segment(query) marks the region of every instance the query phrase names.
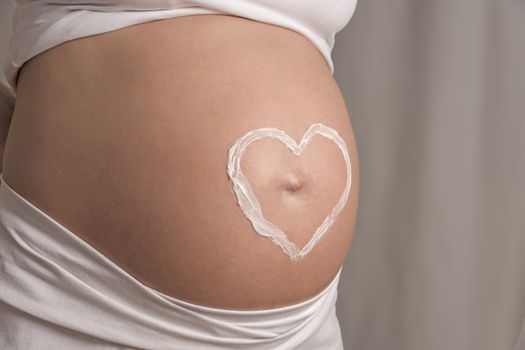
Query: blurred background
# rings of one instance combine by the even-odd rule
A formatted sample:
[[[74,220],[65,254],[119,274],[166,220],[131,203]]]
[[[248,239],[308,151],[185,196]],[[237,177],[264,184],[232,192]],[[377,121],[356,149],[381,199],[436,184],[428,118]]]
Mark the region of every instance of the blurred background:
[[[525,349],[525,160],[525,1],[519,0],[359,0],[353,19],[337,36],[334,50],[335,76],[344,94],[356,136],[361,168],[360,199],[356,232],[339,287],[338,314],[343,330],[346,350],[518,350]]]
[[[525,0],[358,0],[356,12],[347,27],[337,34],[334,51],[335,77],[345,97],[357,140],[360,163],[360,198],[356,231],[339,286],[338,313],[346,350],[525,350]],[[1,1],[0,6],[0,60],[5,56],[14,1]]]

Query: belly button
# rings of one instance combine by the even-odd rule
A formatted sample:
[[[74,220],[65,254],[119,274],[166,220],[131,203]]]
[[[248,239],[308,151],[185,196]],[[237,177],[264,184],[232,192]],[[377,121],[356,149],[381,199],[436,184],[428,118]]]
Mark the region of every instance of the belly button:
[[[289,176],[286,182],[283,187],[284,192],[288,194],[296,194],[301,191],[305,187],[305,183],[303,180],[296,176]]]
[[[289,193],[296,193],[303,187],[301,183],[288,183],[285,187],[285,189],[284,190]]]

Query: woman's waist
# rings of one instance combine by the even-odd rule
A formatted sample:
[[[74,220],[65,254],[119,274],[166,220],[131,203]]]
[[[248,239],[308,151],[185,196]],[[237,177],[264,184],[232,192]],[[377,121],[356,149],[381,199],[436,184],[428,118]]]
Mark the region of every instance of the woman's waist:
[[[153,287],[197,303],[228,306],[287,303],[301,299],[326,285],[342,263],[350,241],[355,213],[355,195],[351,197],[331,231],[301,264],[291,264],[287,256],[268,239],[257,233],[239,207],[227,171],[228,151],[245,133],[258,128],[273,127],[284,131],[298,143],[311,124],[322,123],[336,130],[346,142],[353,162],[354,182],[353,193],[357,193],[355,144],[345,106],[336,84],[322,66],[324,62],[296,58],[289,62],[290,55],[271,61],[262,49],[259,54],[241,54],[242,44],[237,55],[220,47],[192,56],[185,50],[186,58],[167,64],[174,57],[140,51],[141,58],[131,57],[121,71],[96,64],[74,65],[65,57],[79,54],[81,48],[64,48],[64,56],[58,53],[48,63],[56,68],[44,69],[36,59],[21,76],[19,93],[4,158],[4,178],[18,192],[105,254]],[[328,142],[312,142],[311,163],[296,160],[283,144],[262,143],[251,152],[246,173],[256,183],[254,187],[269,218],[278,223],[302,247],[337,201],[343,191],[346,178],[344,160],[337,146]],[[306,174],[309,182],[323,177],[323,172],[309,175],[314,168],[324,168],[326,181],[315,183],[332,195],[291,194],[281,190],[290,178]],[[280,281],[293,281],[279,290],[273,287]],[[228,300],[227,295],[245,297],[244,302]],[[105,46],[86,43],[87,52]],[[52,73],[61,62],[65,65],[63,71]],[[116,62],[110,51],[111,55],[101,62]],[[133,35],[114,39],[132,40]],[[311,210],[308,220],[301,219]],[[94,54],[94,62],[103,54]]]
[[[303,299],[326,285],[344,259],[352,236],[356,205],[353,194],[357,192],[355,144],[348,119],[342,114],[293,112],[288,107],[277,113],[275,109],[247,109],[246,113],[226,113],[206,117],[195,111],[195,117],[182,120],[174,116],[129,115],[128,119],[119,117],[104,125],[91,126],[88,116],[81,117],[74,123],[57,123],[57,128],[27,128],[10,133],[7,140],[3,171],[8,182],[26,198],[150,286],[196,303],[235,308],[235,301],[222,299],[228,294],[227,289],[234,285],[244,292],[237,293],[254,299],[247,303],[261,302],[267,305],[281,297],[280,305]],[[239,198],[234,193],[234,184],[228,176],[229,151],[236,141],[251,131],[262,128],[276,128],[288,134],[298,145],[309,127],[317,122],[335,129],[346,142],[352,161],[353,179],[350,200],[326,235],[300,264],[293,264],[278,246],[256,232],[238,204]],[[279,226],[299,248],[304,247],[341,197],[347,177],[343,155],[335,144],[323,143],[317,135],[305,149],[301,157],[293,155],[284,143],[274,140],[259,140],[247,147],[242,165],[249,182],[253,181],[256,194],[259,198],[264,215]],[[320,187],[317,194],[295,195],[285,189],[297,179],[306,179],[307,187]],[[275,281],[289,281],[295,279],[296,285],[290,284],[280,290],[274,289]],[[206,299],[210,288],[215,288],[218,300]],[[257,293],[249,291],[257,286]]]

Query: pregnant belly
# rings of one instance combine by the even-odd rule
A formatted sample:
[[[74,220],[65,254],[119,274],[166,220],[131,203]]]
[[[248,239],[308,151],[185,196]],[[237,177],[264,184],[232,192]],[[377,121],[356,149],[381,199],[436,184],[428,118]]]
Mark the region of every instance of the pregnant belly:
[[[236,309],[262,309],[292,304],[315,295],[328,285],[347,256],[354,230],[359,185],[356,146],[345,103],[323,57],[307,39],[294,31],[237,17],[220,15],[199,15],[150,22],[63,43],[31,59],[21,70],[15,111],[6,144],[3,167],[4,180],[17,192],[148,286],[180,299],[207,306]],[[259,216],[254,217],[228,170],[229,155],[236,161],[253,195],[260,207]],[[292,153],[285,143],[299,143],[308,129],[317,122],[337,132],[349,155],[348,160],[336,140],[315,133],[301,152]],[[229,149],[248,132],[263,128],[276,128],[290,137],[286,139],[263,137],[250,142],[235,158]],[[300,257],[285,253],[284,246],[297,248],[296,253],[306,246],[339,202],[340,210],[307,254]],[[263,219],[284,236],[289,244],[276,244],[256,223]],[[344,197],[351,163],[351,188]]]

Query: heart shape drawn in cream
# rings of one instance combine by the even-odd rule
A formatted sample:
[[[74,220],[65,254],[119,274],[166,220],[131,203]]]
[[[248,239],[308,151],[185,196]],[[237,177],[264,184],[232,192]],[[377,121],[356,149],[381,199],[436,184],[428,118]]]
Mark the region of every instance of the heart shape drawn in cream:
[[[298,145],[288,134],[283,131],[272,127],[256,129],[248,132],[242,137],[230,148],[227,169],[228,175],[233,184],[233,189],[237,197],[238,203],[244,214],[251,222],[256,232],[261,235],[269,238],[287,254],[292,262],[297,262],[310,252],[314,246],[333,224],[337,216],[346,203],[350,192],[351,184],[351,162],[345,142],[334,129],[319,123],[311,125]],[[266,137],[276,138],[286,145],[298,157],[316,134],[326,137],[336,143],[343,155],[347,170],[347,180],[342,195],[335,206],[302,249],[298,248],[295,244],[289,241],[285,233],[280,230],[277,226],[264,218],[260,205],[241,169],[240,162],[243,154],[247,146],[254,141]]]

